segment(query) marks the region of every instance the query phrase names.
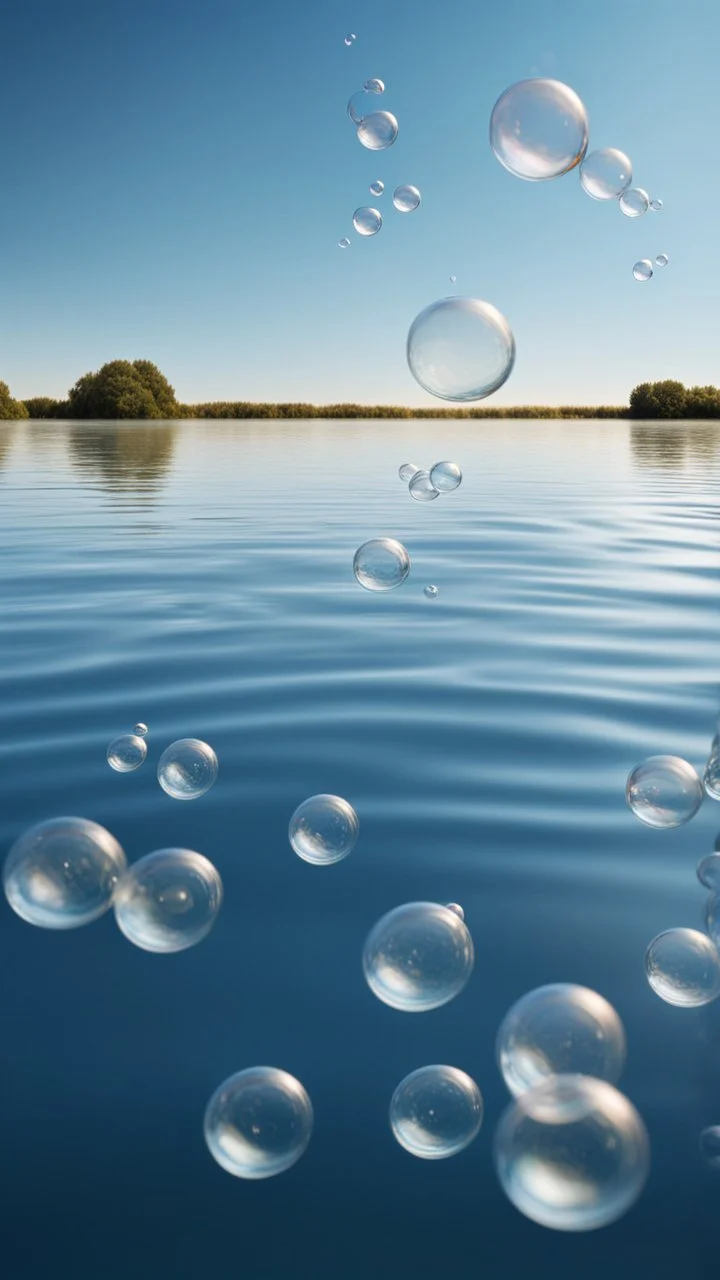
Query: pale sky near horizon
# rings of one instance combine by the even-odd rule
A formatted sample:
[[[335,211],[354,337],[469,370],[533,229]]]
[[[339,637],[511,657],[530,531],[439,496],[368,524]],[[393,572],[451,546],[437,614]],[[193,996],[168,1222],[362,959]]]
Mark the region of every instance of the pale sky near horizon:
[[[415,384],[404,359],[407,329],[423,306],[454,291],[488,300],[506,315],[516,336],[517,362],[509,382],[483,406],[531,403],[624,403],[635,382],[673,376],[687,383],[720,383],[717,331],[720,261],[716,251],[719,7],[714,0],[595,0],[511,0],[489,7],[472,0],[316,3],[302,7],[278,0],[252,6],[241,0],[14,0],[0,20],[5,176],[0,228],[4,252],[0,375],[15,396],[64,395],[77,377],[113,358],[155,360],[185,402],[216,399],[386,402],[442,407]],[[590,118],[590,147],[619,146],[631,156],[635,182],[664,200],[664,211],[633,220],[583,194],[575,172],[552,182],[524,183],[501,168],[487,142],[492,104],[509,84],[532,75],[563,79],[581,95]],[[401,129],[396,146],[376,154],[361,148],[346,114],[347,98],[372,75],[387,83],[379,105],[396,113]],[[386,221],[379,235],[362,241],[351,229],[354,208],[376,202]],[[418,212],[402,216],[391,207],[392,188],[414,182],[424,197]],[[644,285],[632,280],[633,262],[666,251],[671,263]],[[374,202],[367,187],[378,176],[387,186]],[[351,49],[342,42],[347,30],[358,34]]]

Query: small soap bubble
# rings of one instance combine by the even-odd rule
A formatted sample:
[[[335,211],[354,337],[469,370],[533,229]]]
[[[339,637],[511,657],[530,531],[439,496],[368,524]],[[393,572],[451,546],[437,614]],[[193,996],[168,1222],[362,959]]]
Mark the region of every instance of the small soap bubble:
[[[335,795],[319,794],[306,799],[295,811],[290,820],[288,833],[290,844],[296,854],[305,861],[317,865],[331,865],[345,858],[355,846],[359,832],[359,820],[353,807],[344,799]]]
[[[369,189],[370,193],[375,196],[378,197],[382,195],[384,191],[384,185],[383,181],[378,179],[371,183]]]
[[[455,284],[457,280],[457,278],[455,275],[451,275],[450,278],[450,283]]]
[[[167,794],[178,800],[191,800],[199,797],[209,790],[215,782],[218,772],[218,761],[214,750],[205,742],[192,738],[175,741],[164,751],[159,760],[157,774],[160,785]]]
[[[614,1008],[598,993],[582,986],[564,983],[542,986],[521,997],[507,1013],[499,1029],[496,1046],[498,1065],[510,1092],[517,1096],[554,1075],[579,1074],[616,1083],[622,1071],[626,1054],[626,1040],[623,1025]]]
[[[365,237],[371,236],[377,234],[382,226],[382,215],[375,209],[368,207],[359,207],[353,215],[353,225],[357,233]]]
[[[651,210],[656,212],[661,211],[663,207],[663,203],[662,199],[655,198],[651,200],[649,206]]]
[[[668,264],[669,260],[668,254],[661,253],[656,256],[655,260],[655,264],[659,267],[664,267]]]
[[[699,1143],[701,1153],[708,1166],[715,1170],[720,1170],[720,1126],[711,1126],[706,1128],[701,1132]]]
[[[232,1175],[248,1179],[268,1178],[284,1172],[299,1160],[308,1146],[313,1128],[313,1110],[309,1096],[300,1082],[287,1072],[273,1067],[254,1067],[242,1071],[226,1079],[213,1094],[207,1106],[204,1121],[204,1136],[211,1154],[220,1166]]]
[[[528,79],[511,86],[500,96],[493,109],[490,122],[490,142],[493,152],[502,165],[516,176],[533,181],[557,178],[582,162],[588,143],[588,121],[584,105],[578,96],[569,86],[553,79]]]
[[[626,154],[616,148],[600,148],[586,155],[579,169],[580,181],[583,188],[592,198],[601,201],[617,198],[629,187],[632,180],[632,165]]]
[[[445,906],[427,902],[413,902],[398,907],[381,918],[370,932],[364,946],[363,963],[365,978],[374,994],[390,1007],[407,1012],[423,1012],[445,1005],[461,991],[469,979],[474,963],[473,943],[464,921]]]
[[[91,923],[109,909],[117,882],[126,870],[125,854],[116,839],[103,827],[89,820],[75,817],[62,817],[42,822],[23,833],[10,849],[3,872],[4,891],[11,907],[24,920],[41,928],[68,929]]]
[[[138,722],[133,729],[133,734],[140,737],[146,737],[149,731],[147,725],[142,722]]]
[[[356,33],[348,33],[344,38],[344,44],[348,47],[353,45],[357,38]]]
[[[697,865],[696,872],[699,882],[714,893],[720,892],[720,852],[715,852],[703,858]]]
[[[357,126],[363,121],[366,115],[373,110],[373,103],[371,95],[364,89],[360,89],[353,93],[348,101],[347,110],[348,115],[353,123]]]
[[[357,128],[357,137],[361,144],[368,149],[375,151],[385,149],[393,145],[397,138],[399,130],[398,122],[393,114],[383,111],[367,114]]]
[[[419,470],[411,479],[408,486],[411,497],[415,500],[421,502],[433,501],[439,496],[439,492],[432,483],[429,472],[424,470]]]
[[[171,953],[187,949],[200,941],[208,934],[216,919],[222,902],[222,882],[216,869],[202,854],[182,848],[168,848],[156,851],[133,863],[119,881],[114,894],[113,904],[117,925],[128,940],[140,948],[154,953]]]
[[[383,93],[385,89],[385,84],[380,78],[370,78],[365,82],[364,89],[369,93],[378,95]]]
[[[406,462],[401,465],[398,472],[399,479],[407,483],[412,479],[414,475],[418,473],[421,469],[412,463]]]
[[[133,733],[118,736],[108,745],[106,755],[107,761],[111,768],[119,772],[126,772],[133,771],[142,765],[147,755],[147,744],[142,736]]]
[[[340,248],[343,249],[350,247],[351,242],[348,238],[344,237],[338,243]]]
[[[629,775],[626,785],[626,801],[635,816],[645,824],[655,828],[671,829],[690,821],[698,811],[703,799],[703,785],[694,767],[683,759],[675,756],[660,755],[650,757],[635,767]]]
[[[410,571],[410,557],[405,547],[399,542],[391,538],[371,539],[359,547],[354,556],[353,569],[356,579],[361,586],[370,591],[387,591],[400,586],[406,579]]]
[[[619,198],[619,205],[622,213],[631,218],[635,218],[643,215],[647,212],[649,205],[649,198],[647,192],[640,188],[629,188],[622,193]]]
[[[647,259],[637,261],[634,265],[632,270],[634,278],[638,281],[645,282],[649,280],[653,275],[653,269],[651,261]]]
[[[587,1231],[608,1225],[621,1217],[639,1197],[649,1173],[649,1141],[643,1121],[628,1099],[609,1083],[581,1075],[569,1074],[554,1076],[514,1100],[501,1117],[495,1135],[494,1150],[497,1173],[504,1192],[519,1211],[542,1226],[563,1231]]]
[[[429,584],[424,587],[424,594],[426,598],[435,600],[438,596],[438,590],[437,586],[433,584]],[[452,908],[449,904],[449,909],[453,909]]]
[[[716,735],[713,740],[708,759],[703,776],[703,786],[708,797],[714,800],[720,800],[720,735]]]
[[[430,477],[433,484],[441,493],[450,492],[456,489],[462,483],[462,471],[458,464],[451,461],[442,461],[437,463],[431,468]]]
[[[393,204],[397,210],[404,213],[411,212],[417,209],[421,202],[421,194],[417,187],[409,185],[400,185],[395,190],[393,194]]]
[[[456,903],[449,903],[445,904],[448,910],[452,911],[456,915],[462,920],[465,921],[465,914],[463,909],[461,905]]]
[[[400,1145],[412,1155],[425,1159],[440,1159],[453,1156],[464,1149],[475,1139],[482,1125],[483,1113],[483,1098],[475,1081],[463,1071],[451,1066],[431,1065],[414,1071],[403,1079],[394,1091],[390,1107],[390,1122],[393,1134]]]
[[[690,928],[674,928],[660,934],[650,943],[645,956],[646,976],[651,987],[660,998],[675,1006],[695,1007],[707,1004],[720,995],[720,960],[715,944],[704,934]]]
[[[493,305],[477,299],[450,296],[426,307],[414,320],[407,338],[407,360],[411,372],[422,388],[440,399],[461,402],[468,402],[485,398],[500,388],[510,375],[515,361],[515,341],[507,321]]]

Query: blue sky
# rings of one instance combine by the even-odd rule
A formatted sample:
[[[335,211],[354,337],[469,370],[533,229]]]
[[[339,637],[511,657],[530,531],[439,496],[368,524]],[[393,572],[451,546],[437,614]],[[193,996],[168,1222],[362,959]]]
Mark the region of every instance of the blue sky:
[[[487,403],[623,403],[636,381],[673,376],[688,382],[719,382],[717,222],[720,184],[715,157],[720,116],[717,86],[720,9],[714,0],[507,0],[492,6],[474,0],[292,3],[287,0],[102,0],[25,0],[3,8],[0,26],[4,175],[0,238],[3,248],[0,375],[17,395],[64,394],[78,376],[112,358],[146,357],[159,363],[184,401],[226,398],[436,404],[411,378],[405,360],[405,336],[417,311],[453,290],[492,301],[508,318],[517,340],[517,364],[508,384]],[[487,145],[488,119],[495,100],[510,83],[536,74],[565,80],[586,102],[592,146],[619,146],[633,158],[635,181],[665,201],[663,213],[632,220],[584,195],[574,173],[554,182],[526,183],[503,171]],[[401,130],[396,146],[375,155],[360,147],[346,113],[347,98],[371,75],[386,81],[383,105],[397,115]],[[378,176],[389,189],[377,203],[386,220],[379,235],[363,242],[351,229],[353,209],[370,201],[367,185]],[[401,181],[419,185],[424,203],[414,215],[392,210],[390,190]],[[668,252],[671,264],[643,286],[631,278],[634,260]],[[358,33],[352,49],[342,43],[348,30]],[[353,245],[343,253],[336,244],[347,233]]]

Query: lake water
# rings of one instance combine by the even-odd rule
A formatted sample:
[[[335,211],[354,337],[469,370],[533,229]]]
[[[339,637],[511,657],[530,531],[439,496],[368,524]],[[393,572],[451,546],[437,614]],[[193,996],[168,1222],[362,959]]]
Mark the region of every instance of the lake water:
[[[653,934],[673,925],[701,926],[704,897],[693,870],[720,832],[720,805],[707,801],[692,824],[669,833],[641,827],[624,805],[627,771],[651,753],[681,754],[702,768],[720,703],[720,430],[711,424],[271,421],[168,424],[0,424],[0,840],[3,852],[27,825],[67,812],[98,820],[116,834],[131,860],[164,845],[197,848],[218,865],[227,896],[215,930],[196,949],[164,957],[137,951],[119,934],[111,917],[65,935],[31,928],[3,905],[0,932],[0,1094],[2,1255],[7,1279],[156,1280],[235,1276],[244,1280],[412,1280],[416,1277],[668,1277],[705,1275],[714,1265],[719,1182],[698,1154],[699,1130],[720,1121],[720,1004],[689,1012],[664,1005],[646,986],[642,955]],[[628,1031],[628,1064],[621,1083],[651,1131],[653,1170],[643,1198],[621,1223],[589,1235],[554,1234],[523,1219],[502,1196],[492,1168],[492,1131],[508,1098],[494,1062],[495,1031],[508,1007],[524,991],[551,980],[586,983],[616,1005]],[[462,995],[444,1008],[418,1017],[391,1011],[369,993],[360,970],[363,937],[387,909],[413,899],[461,902],[476,945],[476,971]],[[284,1176],[255,1184],[233,1179],[212,1162],[201,1137],[204,1105],[219,1081],[256,1063],[283,1066],[305,1083],[315,1105],[316,1132],[304,1158]],[[386,1116],[391,1092],[407,1071],[434,1061],[461,1066],[480,1083],[487,1114],[477,1142],[451,1161],[414,1160],[393,1141]],[[328,869],[303,864],[287,846],[287,820],[299,801],[318,791],[345,795],[360,813],[361,839],[348,860]],[[163,747],[182,735],[208,739],[221,761],[217,785],[194,804],[179,804],[160,791],[154,770]],[[388,534],[408,545],[413,569],[402,589],[379,596],[360,589],[351,561],[361,541]],[[415,504],[396,476],[400,462],[428,463],[455,458],[465,470],[462,488],[430,504]],[[148,762],[135,774],[117,775],[104,762],[107,742],[142,719],[150,726]]]

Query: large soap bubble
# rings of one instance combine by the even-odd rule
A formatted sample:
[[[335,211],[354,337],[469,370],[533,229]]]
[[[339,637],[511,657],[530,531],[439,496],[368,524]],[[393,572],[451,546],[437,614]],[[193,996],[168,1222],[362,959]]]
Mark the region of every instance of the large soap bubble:
[[[708,1004],[720,994],[720,960],[715,944],[704,934],[689,928],[673,928],[656,936],[646,950],[645,965],[648,982],[657,995],[670,1004],[683,1007],[695,1007]]]
[[[413,1155],[425,1159],[439,1159],[453,1156],[468,1146],[478,1134],[483,1120],[483,1101],[479,1088],[472,1078],[457,1068],[444,1065],[430,1065],[414,1071],[403,1079],[394,1091],[390,1107],[390,1122],[393,1133],[399,1144]]]
[[[720,735],[716,735],[713,740],[703,778],[703,784],[705,792],[711,799],[720,800]]]
[[[509,377],[515,361],[515,340],[506,319],[494,306],[477,298],[451,297],[437,301],[426,308],[413,321],[407,339],[407,360],[411,372],[420,385],[432,395],[449,401],[467,402],[483,399],[499,389]]]
[[[533,181],[556,178],[568,172],[582,161],[588,145],[588,121],[584,105],[578,96],[568,85],[552,79],[528,79],[513,85],[504,92],[494,106],[490,121],[490,144],[500,163],[514,175]]]
[[[262,1066],[243,1070],[224,1081],[210,1099],[205,1112],[204,1135],[211,1154],[221,1167],[235,1176],[250,1179],[268,1178],[288,1170],[303,1154],[310,1140],[313,1126],[313,1110],[309,1096],[299,1081],[283,1070]]]
[[[527,1217],[545,1227],[568,1231],[588,1231],[615,1222],[631,1207],[643,1189],[649,1170],[649,1141],[643,1121],[628,1099],[609,1083],[580,1075],[568,1074],[553,1077],[523,1094],[508,1107],[497,1126],[494,1143],[496,1167],[501,1184],[510,1201]]]
[[[631,218],[635,218],[643,215],[647,212],[649,205],[649,198],[647,192],[640,188],[629,188],[622,193],[619,198],[619,205],[622,213]]]
[[[696,871],[698,879],[704,886],[713,892],[720,892],[720,852],[715,852],[705,857],[698,863]]]
[[[191,800],[199,797],[209,790],[216,780],[218,772],[218,761],[214,750],[205,742],[192,738],[175,741],[163,752],[158,763],[158,779],[163,790],[172,797],[179,800]]]
[[[369,591],[387,591],[400,586],[408,576],[410,569],[410,557],[405,547],[395,539],[389,538],[371,539],[360,546],[354,555],[353,566],[354,575],[359,584]]]
[[[294,811],[289,824],[289,841],[295,853],[304,860],[315,865],[331,865],[345,858],[353,850],[359,834],[359,820],[353,807],[344,799],[336,795],[320,794],[307,799]]]
[[[222,902],[222,883],[216,868],[202,854],[182,848],[166,848],[149,854],[131,865],[116,887],[113,903],[116,921],[123,934],[135,945],[145,950],[158,953],[178,952],[195,945],[207,935],[215,922]]]
[[[645,824],[655,828],[671,829],[690,821],[698,811],[703,799],[703,786],[695,769],[685,760],[677,756],[659,755],[650,757],[638,765],[631,771],[626,784],[626,799],[628,805],[636,817]]]
[[[377,234],[382,226],[382,216],[376,209],[365,206],[356,209],[353,215],[353,226],[357,233],[365,237]]]
[[[439,490],[434,486],[429,472],[425,470],[418,470],[411,478],[408,487],[410,495],[415,501],[422,502],[427,502],[435,500],[439,495]]]
[[[581,184],[588,195],[597,200],[604,201],[619,197],[630,185],[632,178],[632,165],[626,154],[616,148],[600,148],[586,155],[580,166],[579,172]]]
[[[117,841],[105,828],[90,820],[74,817],[61,817],[43,822],[24,832],[10,849],[3,872],[4,891],[11,907],[23,920],[40,927],[58,929],[74,928],[94,921],[110,907],[116,884],[126,869],[125,853]]]
[[[462,483],[462,471],[458,464],[451,461],[440,461],[431,468],[430,475],[431,482],[441,493],[454,491]]]
[[[720,1170],[720,1126],[711,1126],[706,1128],[701,1132],[699,1143],[701,1153],[707,1164],[714,1170]]]
[[[616,1083],[625,1063],[626,1043],[623,1025],[613,1007],[599,994],[585,987],[572,984],[550,984],[526,993],[507,1013],[500,1027],[496,1045],[498,1064],[509,1090],[517,1096],[553,1075],[581,1074]]]
[[[632,269],[632,273],[635,279],[640,282],[646,282],[653,277],[653,269],[652,262],[648,259],[645,259],[636,261]]]
[[[393,204],[397,210],[404,213],[411,212],[417,209],[421,202],[421,193],[417,187],[410,185],[401,185],[395,188],[393,195]]]
[[[115,771],[122,772],[133,771],[142,765],[147,755],[147,744],[142,736],[134,733],[121,735],[112,740],[107,749],[106,756],[108,763]]]
[[[463,920],[445,906],[427,902],[412,902],[390,911],[375,924],[366,941],[363,956],[364,973],[369,986],[378,998],[395,1009],[411,1012],[422,1012],[439,1007],[454,998],[468,982],[474,963],[474,951],[471,937]]]
[[[361,144],[368,149],[375,151],[385,149],[393,145],[397,138],[399,130],[398,123],[394,115],[385,111],[375,111],[365,116],[357,128],[357,137]]]

